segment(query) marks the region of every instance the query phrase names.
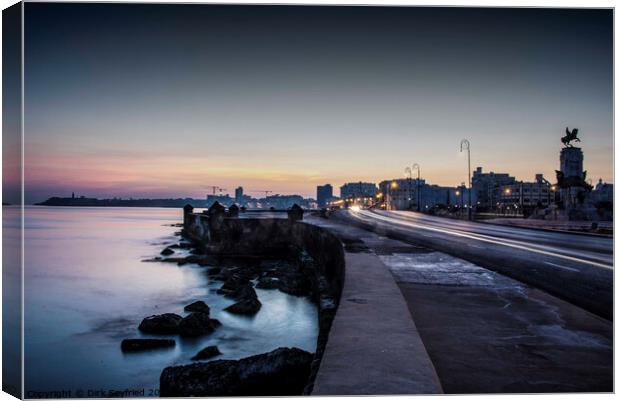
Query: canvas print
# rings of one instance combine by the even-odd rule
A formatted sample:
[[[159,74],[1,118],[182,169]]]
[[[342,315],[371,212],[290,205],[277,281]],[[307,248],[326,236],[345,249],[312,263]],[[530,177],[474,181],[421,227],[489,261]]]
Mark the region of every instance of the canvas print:
[[[3,390],[18,398],[93,398],[388,395],[527,393],[612,393],[613,387],[613,9],[600,8],[520,8],[233,4],[22,2],[3,10]]]

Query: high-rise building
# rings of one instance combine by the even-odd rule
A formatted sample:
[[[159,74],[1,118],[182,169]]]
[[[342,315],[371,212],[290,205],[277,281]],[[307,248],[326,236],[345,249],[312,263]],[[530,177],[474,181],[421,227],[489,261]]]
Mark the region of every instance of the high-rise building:
[[[330,184],[326,184],[321,186],[317,186],[317,202],[319,207],[322,208],[326,207],[328,202],[333,198],[333,188]]]
[[[235,189],[235,202],[241,204],[243,201],[244,200],[243,195],[243,187],[240,186]]]

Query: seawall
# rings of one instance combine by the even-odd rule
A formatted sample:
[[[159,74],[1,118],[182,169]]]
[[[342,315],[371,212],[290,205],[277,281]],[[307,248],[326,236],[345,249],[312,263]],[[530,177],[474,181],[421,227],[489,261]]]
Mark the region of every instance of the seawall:
[[[312,373],[305,394],[322,395],[434,394],[443,392],[435,370],[420,338],[402,295],[387,267],[372,253],[347,252],[336,230],[301,221],[301,216],[289,215],[289,218],[238,218],[223,211],[199,214],[186,210],[184,214],[184,232],[186,236],[203,245],[208,254],[253,257],[288,255],[308,255],[314,265],[314,297],[319,309],[319,326],[320,330]]]

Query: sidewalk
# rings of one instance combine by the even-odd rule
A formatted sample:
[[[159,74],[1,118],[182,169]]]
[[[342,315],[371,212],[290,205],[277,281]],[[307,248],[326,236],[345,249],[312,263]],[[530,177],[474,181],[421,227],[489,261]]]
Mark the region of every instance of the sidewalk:
[[[325,352],[314,385],[313,395],[378,395],[401,394],[437,394],[442,392],[438,377],[411,316],[405,301],[389,270],[375,254],[355,246],[347,246],[345,257],[345,282],[338,310],[331,329]],[[337,234],[342,235],[347,228],[339,227]]]

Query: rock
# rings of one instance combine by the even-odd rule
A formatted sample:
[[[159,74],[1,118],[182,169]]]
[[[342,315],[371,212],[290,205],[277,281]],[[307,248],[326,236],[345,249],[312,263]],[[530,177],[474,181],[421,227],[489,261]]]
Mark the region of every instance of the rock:
[[[312,291],[312,283],[300,268],[286,261],[264,261],[261,265],[262,269],[262,273],[256,287],[265,289],[270,288],[276,288],[285,293],[297,296],[308,296]]]
[[[184,310],[188,312],[198,312],[205,313],[208,315],[210,313],[210,309],[208,305],[203,301],[196,301],[184,307]]]
[[[217,346],[207,346],[196,354],[195,356],[190,359],[195,360],[202,360],[212,358],[216,356],[221,355],[221,353]]]
[[[207,270],[208,277],[209,276],[217,276],[221,274],[222,268],[218,267],[212,267]]]
[[[283,292],[291,295],[300,296],[308,296],[311,292],[311,284],[303,275],[299,274],[300,275],[287,275],[280,277],[280,281],[278,289]]]
[[[202,257],[203,256],[191,254],[193,255],[187,255],[189,256],[185,257],[185,263],[191,263],[198,264],[200,263],[205,259]]]
[[[188,263],[194,263],[204,267],[205,266],[212,266],[218,263],[217,258],[212,256],[202,254],[198,255],[193,254],[186,257],[185,260]]]
[[[277,278],[273,277],[263,277],[258,280],[258,281],[256,285],[256,288],[265,289],[275,289],[279,288],[280,282],[281,281]]]
[[[223,295],[234,296],[243,286],[248,285],[249,281],[247,278],[242,276],[234,274],[228,278],[224,283],[221,288],[217,290],[217,293]],[[219,274],[221,275],[224,273],[222,272]]]
[[[228,269],[230,268],[222,267],[221,266],[219,276],[222,281],[225,281],[233,276],[232,272]]]
[[[177,334],[182,317],[172,313],[166,313],[161,315],[154,315],[143,319],[138,328],[144,332],[155,334]]]
[[[193,255],[193,254],[186,257],[174,257],[160,258],[158,261],[170,263],[176,263],[180,266],[190,263],[197,264],[201,266],[211,266],[217,263],[217,259],[211,256],[203,255]]]
[[[160,348],[175,347],[175,341],[171,339],[126,339],[121,342],[121,350],[124,352],[136,352],[154,349]]]
[[[202,248],[192,248],[190,252],[193,255],[203,255],[207,252]]]
[[[258,299],[257,293],[256,292],[250,283],[247,284],[239,288],[234,294],[234,298],[239,301],[243,300],[247,300]]]
[[[174,254],[174,250],[169,247],[166,248],[159,253],[162,255],[167,256],[173,254]]]
[[[249,315],[253,315],[257,313],[260,309],[262,305],[258,299],[254,299],[248,298],[250,299],[244,299],[224,309],[226,311],[230,313],[236,314]]]
[[[252,285],[249,281],[233,288],[223,286],[217,290],[217,293],[225,296],[231,298],[238,300],[249,299],[258,299],[256,292],[252,286]]]
[[[181,336],[189,337],[193,337],[210,334],[218,327],[222,324],[215,319],[211,319],[207,313],[195,312],[182,319],[178,326],[178,331]]]
[[[297,348],[279,348],[268,353],[256,355],[238,360],[218,360],[210,362],[168,367],[164,369],[160,377],[160,395],[166,397],[215,396],[288,396],[301,395],[310,375],[310,368],[313,358],[313,354]]]
[[[227,268],[227,271],[231,273],[233,276],[237,276],[244,280],[250,280],[258,276],[258,271],[254,268],[250,266],[234,266],[236,267],[231,267]]]

